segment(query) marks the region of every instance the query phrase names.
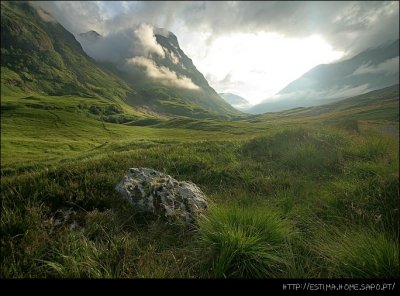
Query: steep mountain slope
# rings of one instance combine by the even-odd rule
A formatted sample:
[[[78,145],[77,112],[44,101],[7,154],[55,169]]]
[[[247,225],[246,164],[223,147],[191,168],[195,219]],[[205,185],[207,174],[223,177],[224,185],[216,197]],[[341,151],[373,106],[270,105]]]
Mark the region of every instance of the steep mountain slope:
[[[91,58],[86,55],[81,46],[76,40],[73,35],[66,30],[48,14],[41,10],[36,10],[27,3],[19,2],[1,2],[1,78],[2,94],[17,93],[36,93],[52,95],[67,95],[98,96],[114,100],[115,98],[123,99],[127,97],[129,93],[134,93],[133,89],[109,71],[101,67]]]
[[[175,36],[171,34],[165,36],[157,34],[154,38],[164,47],[165,56],[158,60],[151,55],[148,60],[137,59],[121,69],[116,65],[105,61],[99,62],[87,55],[73,34],[69,32],[49,14],[41,9],[35,8],[26,2],[1,2],[1,95],[30,94],[57,96],[75,95],[81,97],[96,97],[106,99],[118,104],[117,109],[131,109],[130,113],[135,113],[131,107],[138,111],[160,116],[155,113],[176,116],[176,115],[201,118],[228,118],[239,113],[221,99],[218,95],[209,85],[201,73],[197,71],[192,62],[179,47]],[[154,80],[146,74],[155,69],[160,70],[170,80],[172,71],[179,83],[186,83],[185,77],[190,76],[190,82],[195,84],[194,89],[184,89],[164,84],[165,80]],[[87,40],[87,44],[94,44],[103,37],[94,31],[91,31],[76,37]],[[118,49],[118,44],[112,44],[111,50]],[[166,34],[160,29],[159,34]],[[175,65],[178,61],[182,66]]]
[[[399,39],[394,42],[364,51],[350,59],[331,64],[318,65],[288,85],[275,96],[277,100],[269,101],[265,101],[251,108],[248,112],[255,113],[273,112],[298,107],[314,106],[356,95],[369,91],[386,87],[398,83],[399,79]]]
[[[98,61],[103,63],[111,70],[130,84],[134,85],[137,91],[136,95],[131,97],[129,101],[132,105],[147,106],[156,112],[167,113],[204,118],[212,116],[227,117],[227,115],[239,115],[240,113],[223,100],[208,83],[202,74],[197,70],[192,61],[183,51],[180,47],[176,36],[167,30],[144,25],[135,30],[134,33],[125,32],[103,37],[93,31],[80,34],[78,38],[86,52]],[[148,40],[154,38],[151,51],[143,50],[139,48],[142,41],[138,36],[141,31],[145,27]],[[113,53],[107,51],[109,44],[118,39],[122,45]],[[137,47],[133,52],[128,49],[131,47]]]
[[[235,94],[229,93],[219,93],[220,96],[228,103],[235,108],[242,111],[243,110],[248,109],[248,108],[250,104],[247,100],[240,96]]]

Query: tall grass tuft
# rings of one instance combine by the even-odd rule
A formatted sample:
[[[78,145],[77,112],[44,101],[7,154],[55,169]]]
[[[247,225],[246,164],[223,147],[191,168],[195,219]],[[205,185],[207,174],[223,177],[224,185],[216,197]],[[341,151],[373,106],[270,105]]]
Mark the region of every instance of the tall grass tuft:
[[[284,257],[286,242],[293,234],[291,229],[285,221],[280,218],[277,214],[268,209],[262,208],[255,209],[247,208],[222,207],[211,209],[208,217],[200,221],[200,232],[203,243],[211,248],[211,268],[210,273],[211,277],[253,277],[257,278],[270,277],[278,277],[285,269],[286,261]]]

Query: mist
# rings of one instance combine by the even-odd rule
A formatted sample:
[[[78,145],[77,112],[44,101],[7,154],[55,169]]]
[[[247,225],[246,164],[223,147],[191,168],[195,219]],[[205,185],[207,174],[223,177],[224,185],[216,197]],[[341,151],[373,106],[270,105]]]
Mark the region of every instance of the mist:
[[[369,84],[363,84],[355,87],[347,85],[341,87],[337,86],[328,89],[317,91],[312,89],[308,89],[282,94],[277,94],[269,98],[262,103],[245,110],[247,112],[253,114],[261,114],[267,112],[276,112],[299,107],[308,107],[326,104],[343,99],[369,92],[373,90]]]
[[[141,23],[131,28],[127,28],[105,36],[101,36],[93,40],[82,35],[78,35],[77,39],[81,44],[86,53],[93,58],[99,61],[110,62],[117,66],[119,69],[129,73],[136,73],[141,70],[147,77],[164,85],[194,90],[200,89],[197,85],[193,83],[191,79],[183,75],[179,75],[172,70],[164,66],[158,65],[152,58],[156,56],[164,59],[168,59],[175,64],[179,63],[178,57],[172,52],[164,48],[156,42],[155,34],[158,33],[164,33],[147,23]]]

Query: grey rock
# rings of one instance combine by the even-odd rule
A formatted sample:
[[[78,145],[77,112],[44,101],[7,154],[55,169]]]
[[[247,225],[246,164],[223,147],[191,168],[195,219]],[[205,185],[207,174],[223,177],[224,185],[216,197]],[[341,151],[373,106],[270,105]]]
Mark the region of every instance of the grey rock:
[[[171,222],[179,220],[183,220],[187,223],[192,223],[202,214],[207,207],[207,199],[205,195],[197,185],[191,182],[185,181],[178,181],[170,176],[149,168],[130,168],[128,174],[124,176],[122,180],[117,184],[115,188],[135,209],[146,212],[150,212],[156,215],[165,217]]]

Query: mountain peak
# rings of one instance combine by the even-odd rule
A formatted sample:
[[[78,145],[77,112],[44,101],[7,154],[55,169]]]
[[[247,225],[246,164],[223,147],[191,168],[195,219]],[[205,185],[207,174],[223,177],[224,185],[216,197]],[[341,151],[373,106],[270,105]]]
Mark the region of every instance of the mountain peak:
[[[157,35],[161,36],[168,39],[171,44],[178,48],[179,48],[179,44],[176,35],[175,35],[170,31],[164,28],[160,28],[154,27],[154,34]]]
[[[168,30],[164,28],[160,28],[154,27],[154,34],[163,36],[167,38],[169,38],[172,33],[173,36],[173,33]]]
[[[83,36],[87,35],[100,37],[101,35],[97,32],[94,30],[90,30],[84,33],[80,33],[81,36]]]
[[[90,30],[90,31],[83,33],[81,33],[78,35],[87,41],[91,43],[93,43],[97,41],[98,39],[102,37],[102,35],[93,30]]]

